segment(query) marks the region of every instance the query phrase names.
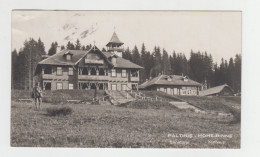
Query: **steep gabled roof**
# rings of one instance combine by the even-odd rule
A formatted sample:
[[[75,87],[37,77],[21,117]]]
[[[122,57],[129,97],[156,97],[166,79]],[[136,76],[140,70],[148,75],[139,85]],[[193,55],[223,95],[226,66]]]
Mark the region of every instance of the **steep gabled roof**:
[[[185,86],[201,86],[201,84],[197,82],[190,79],[188,79],[185,81],[183,80],[184,76],[176,75],[161,75],[159,76],[158,76],[152,79],[145,82],[138,87],[142,89],[143,89],[153,85],[168,85]]]
[[[106,46],[108,46],[112,44],[114,44],[123,45],[124,43],[120,41],[116,33],[114,32],[109,42]]]
[[[220,93],[225,87],[229,88],[232,92],[234,92],[232,88],[226,84],[225,84],[223,85],[222,85],[214,87],[201,91],[200,91],[199,95],[204,96],[215,94]]]
[[[122,68],[137,69],[141,69],[144,68],[140,66],[134,63],[133,63],[130,61],[120,57],[117,57],[116,61],[116,65],[113,66],[116,68]]]
[[[108,58],[109,58],[113,56],[117,57],[116,62],[117,63],[113,66],[116,68],[123,68],[136,69],[140,69],[144,68],[128,60],[121,57],[116,56],[113,52],[101,52]]]
[[[61,52],[55,54],[55,55],[49,57],[39,62],[38,64],[43,65],[73,65],[88,53],[88,51],[78,50],[64,50],[60,51]],[[63,56],[66,54],[73,54],[73,58],[72,56],[71,61],[67,61],[65,57]]]

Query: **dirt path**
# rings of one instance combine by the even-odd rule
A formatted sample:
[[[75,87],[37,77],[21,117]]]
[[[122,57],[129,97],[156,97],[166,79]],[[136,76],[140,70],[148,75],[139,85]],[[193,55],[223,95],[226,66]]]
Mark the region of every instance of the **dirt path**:
[[[172,101],[170,102],[169,103],[180,109],[191,109],[198,113],[199,112],[206,112],[201,110],[200,109],[185,102],[180,102]]]

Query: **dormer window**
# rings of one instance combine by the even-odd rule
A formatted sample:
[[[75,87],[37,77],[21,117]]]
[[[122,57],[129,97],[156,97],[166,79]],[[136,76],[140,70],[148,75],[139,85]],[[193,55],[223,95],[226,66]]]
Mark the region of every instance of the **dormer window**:
[[[69,51],[65,53],[64,56],[66,60],[67,61],[71,61],[72,60],[72,56],[73,54]]]
[[[167,81],[172,81],[172,78],[171,77],[167,77]]]
[[[66,60],[69,61],[71,61],[71,57],[73,57],[69,54],[66,55]]]
[[[186,76],[184,76],[183,79],[183,81],[187,82],[189,78]]]

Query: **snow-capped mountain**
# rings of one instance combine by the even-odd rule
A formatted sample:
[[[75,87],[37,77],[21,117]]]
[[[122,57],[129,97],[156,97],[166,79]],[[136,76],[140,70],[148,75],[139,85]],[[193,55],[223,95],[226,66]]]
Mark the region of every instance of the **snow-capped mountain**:
[[[95,34],[95,33],[98,29],[98,24],[92,25],[88,27],[79,27],[79,25],[71,24],[72,23],[68,23],[64,25],[58,30],[60,35],[61,39],[59,43],[61,44],[59,45],[63,45],[65,46],[68,42],[69,41],[75,43],[77,39],[79,39],[81,43],[86,44],[92,40],[91,37],[91,35]]]

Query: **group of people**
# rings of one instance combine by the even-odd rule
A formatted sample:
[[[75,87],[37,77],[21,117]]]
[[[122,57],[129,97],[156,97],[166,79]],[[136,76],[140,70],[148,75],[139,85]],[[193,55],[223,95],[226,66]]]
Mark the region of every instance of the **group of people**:
[[[42,96],[43,98],[42,90],[40,86],[40,84],[38,81],[33,88],[32,94],[32,98],[34,99],[36,110],[40,110],[40,106],[42,102]]]

